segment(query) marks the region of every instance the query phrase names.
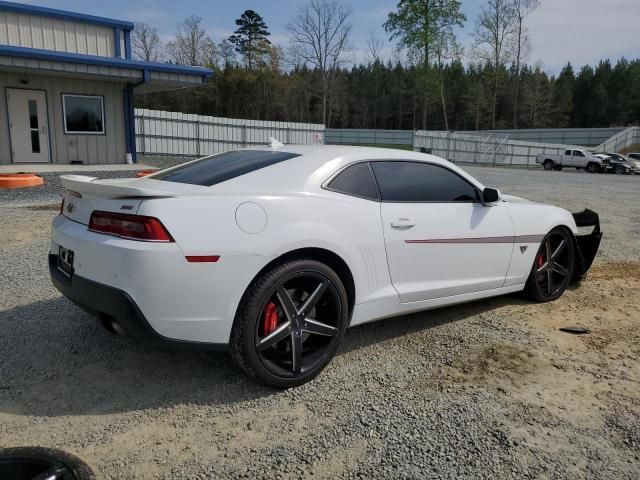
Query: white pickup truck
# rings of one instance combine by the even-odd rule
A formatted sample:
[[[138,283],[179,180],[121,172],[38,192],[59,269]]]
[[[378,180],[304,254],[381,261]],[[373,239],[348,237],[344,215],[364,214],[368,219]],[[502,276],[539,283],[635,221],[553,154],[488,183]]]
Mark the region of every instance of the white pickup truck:
[[[536,158],[536,163],[541,164],[545,170],[562,170],[563,167],[572,167],[578,170],[583,169],[590,173],[594,173],[603,171],[603,160],[586,150],[578,149],[568,149],[562,154],[557,155],[551,154],[539,154]]]

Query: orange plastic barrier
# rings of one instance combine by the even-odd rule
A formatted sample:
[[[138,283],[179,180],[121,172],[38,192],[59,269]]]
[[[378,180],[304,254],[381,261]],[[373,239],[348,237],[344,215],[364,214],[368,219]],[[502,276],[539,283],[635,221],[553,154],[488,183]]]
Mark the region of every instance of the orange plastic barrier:
[[[39,176],[32,173],[18,173],[16,174],[0,174],[0,188],[19,188],[40,186],[44,185],[43,178]]]
[[[145,169],[147,170],[142,170],[137,172],[136,175],[138,178],[153,174],[154,173],[155,173],[159,170],[157,169]]]

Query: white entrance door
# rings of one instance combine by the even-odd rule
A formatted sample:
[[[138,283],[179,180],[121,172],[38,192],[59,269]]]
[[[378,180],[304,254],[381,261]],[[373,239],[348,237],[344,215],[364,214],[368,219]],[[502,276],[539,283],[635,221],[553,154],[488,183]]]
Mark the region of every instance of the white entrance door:
[[[39,91],[16,89],[7,89],[7,99],[13,163],[45,163],[50,161],[49,148],[49,132],[47,118],[46,99],[45,92]]]

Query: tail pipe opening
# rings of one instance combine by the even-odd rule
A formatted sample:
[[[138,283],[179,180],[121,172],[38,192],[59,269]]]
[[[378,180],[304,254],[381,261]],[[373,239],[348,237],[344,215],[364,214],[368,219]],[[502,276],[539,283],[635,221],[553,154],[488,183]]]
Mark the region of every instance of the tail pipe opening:
[[[594,260],[600,245],[602,237],[602,233],[600,227],[599,215],[595,212],[586,208],[584,211],[572,214],[578,228],[593,227],[593,231],[589,234],[575,236],[577,249],[576,262],[573,275],[573,281],[579,281],[584,279]]]

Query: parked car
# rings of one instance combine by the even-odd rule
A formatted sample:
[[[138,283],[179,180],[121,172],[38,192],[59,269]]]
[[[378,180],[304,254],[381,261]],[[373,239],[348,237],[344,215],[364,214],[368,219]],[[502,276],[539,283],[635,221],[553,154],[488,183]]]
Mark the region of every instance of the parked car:
[[[536,158],[536,163],[541,164],[545,170],[561,170],[565,167],[572,167],[578,170],[584,169],[590,173],[595,173],[603,171],[603,159],[596,156],[587,150],[579,149],[568,149],[562,154],[539,154]]]
[[[234,361],[252,377],[273,387],[291,387],[309,381],[329,363],[339,346],[346,328],[378,319],[520,291],[541,302],[555,300],[590,268],[601,239],[598,215],[590,211],[573,214],[561,208],[506,195],[485,186],[456,165],[435,156],[401,150],[323,145],[292,146],[274,143],[272,147],[244,149],[206,157],[138,179],[99,179],[83,176],[61,176],[66,191],[59,215],[53,220],[49,267],[53,283],[65,296],[95,316],[108,330],[160,345],[229,350]],[[592,234],[579,234],[578,227],[594,226]]]
[[[640,153],[629,153],[628,152],[627,157],[633,160],[635,160],[640,161]]]
[[[600,154],[607,157],[606,172],[618,174],[640,174],[640,160],[632,160],[621,154],[615,153]]]

